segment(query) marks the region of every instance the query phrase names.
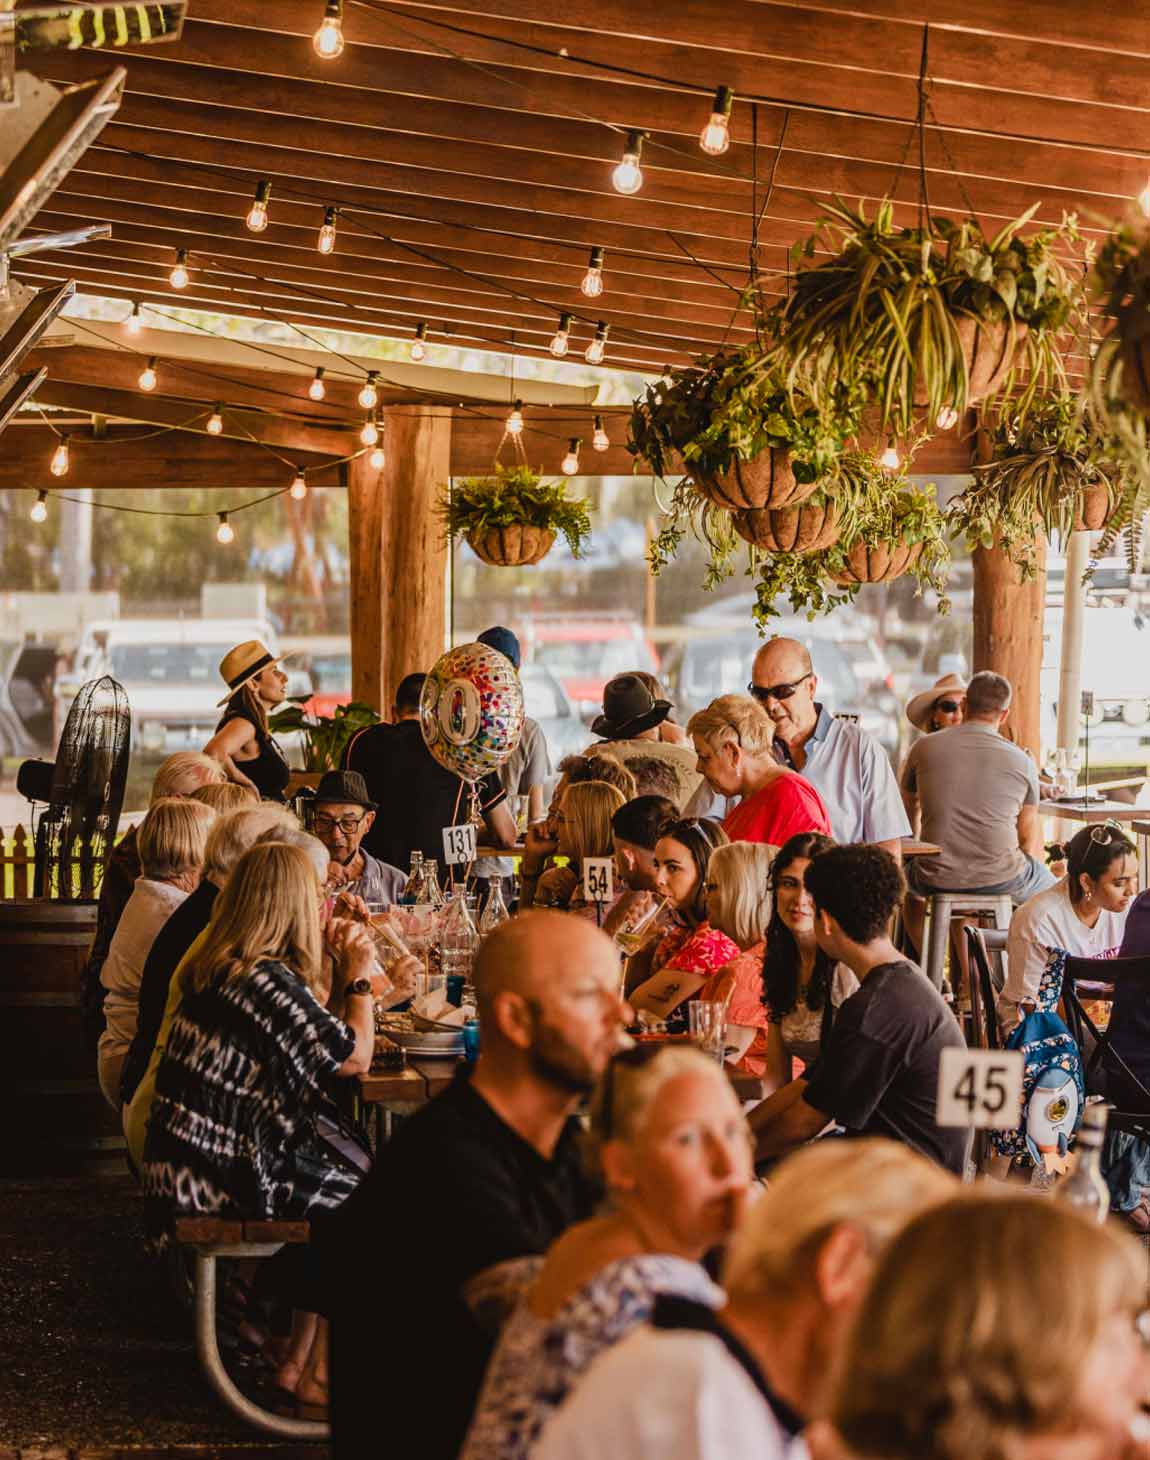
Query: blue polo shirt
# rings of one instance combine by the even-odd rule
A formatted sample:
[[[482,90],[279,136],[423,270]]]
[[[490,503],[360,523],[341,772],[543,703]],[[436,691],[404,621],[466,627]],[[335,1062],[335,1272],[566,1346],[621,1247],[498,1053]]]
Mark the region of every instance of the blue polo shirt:
[[[826,805],[834,838],[841,844],[888,841],[912,834],[891,764],[880,744],[853,721],[832,717],[822,704],[816,702],[818,717],[814,731],[804,745],[806,759],[800,773],[817,789]],[[774,748],[781,761],[796,770],[782,741],[776,738]]]

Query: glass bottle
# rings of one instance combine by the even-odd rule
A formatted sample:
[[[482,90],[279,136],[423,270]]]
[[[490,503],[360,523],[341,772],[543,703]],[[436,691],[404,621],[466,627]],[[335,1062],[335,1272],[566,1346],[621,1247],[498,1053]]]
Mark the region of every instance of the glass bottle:
[[[479,923],[479,933],[483,938],[500,925],[509,920],[510,916],[503,895],[502,878],[494,878],[491,883],[487,899]]]
[[[423,851],[413,850],[410,855],[410,872],[400,901],[401,905],[410,906],[425,901],[426,876]]]
[[[467,905],[465,893],[458,888],[450,898],[443,914],[440,937],[441,970],[449,979],[449,998],[453,992],[452,979],[461,980],[455,987],[463,994],[470,988],[472,969],[479,936]]]
[[[1059,1185],[1056,1191],[1056,1198],[1078,1208],[1102,1225],[1108,1217],[1110,1205],[1109,1189],[1102,1172],[1102,1153],[1109,1108],[1104,1102],[1099,1101],[1086,1105],[1076,1143],[1076,1162],[1073,1170]]]
[[[444,907],[445,899],[439,882],[438,863],[434,858],[426,863],[424,871],[426,894],[420,900],[436,908]]]

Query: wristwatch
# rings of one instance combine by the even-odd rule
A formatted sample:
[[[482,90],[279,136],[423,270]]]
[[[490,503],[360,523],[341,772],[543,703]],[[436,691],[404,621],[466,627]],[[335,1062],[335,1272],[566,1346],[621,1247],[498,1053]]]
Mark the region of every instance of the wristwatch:
[[[371,980],[364,976],[360,976],[348,983],[345,987],[345,995],[371,995],[373,990]]]

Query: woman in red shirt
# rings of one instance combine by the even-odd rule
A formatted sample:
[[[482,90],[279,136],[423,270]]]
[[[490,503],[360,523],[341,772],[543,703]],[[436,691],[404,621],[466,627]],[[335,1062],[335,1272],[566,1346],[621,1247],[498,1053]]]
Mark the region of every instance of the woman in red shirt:
[[[743,798],[722,824],[730,841],[762,842],[777,847],[801,832],[831,833],[827,811],[819,793],[803,776],[777,763],[772,752],[774,725],[763,707],[748,695],[722,695],[690,719],[688,727],[698,758],[698,769],[718,795]]]

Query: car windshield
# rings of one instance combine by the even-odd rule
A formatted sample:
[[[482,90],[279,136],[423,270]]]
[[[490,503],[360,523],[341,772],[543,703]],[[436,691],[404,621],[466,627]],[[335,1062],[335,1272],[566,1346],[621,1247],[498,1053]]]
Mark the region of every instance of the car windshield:
[[[225,651],[225,646],[163,643],[126,643],[113,646],[110,652],[112,675],[123,684],[153,684],[158,683],[195,685],[219,681],[218,665]]]
[[[534,652],[535,658],[560,678],[593,678],[606,680],[617,674],[637,669],[653,673],[657,668],[649,648],[641,638],[598,639],[537,641]]]

